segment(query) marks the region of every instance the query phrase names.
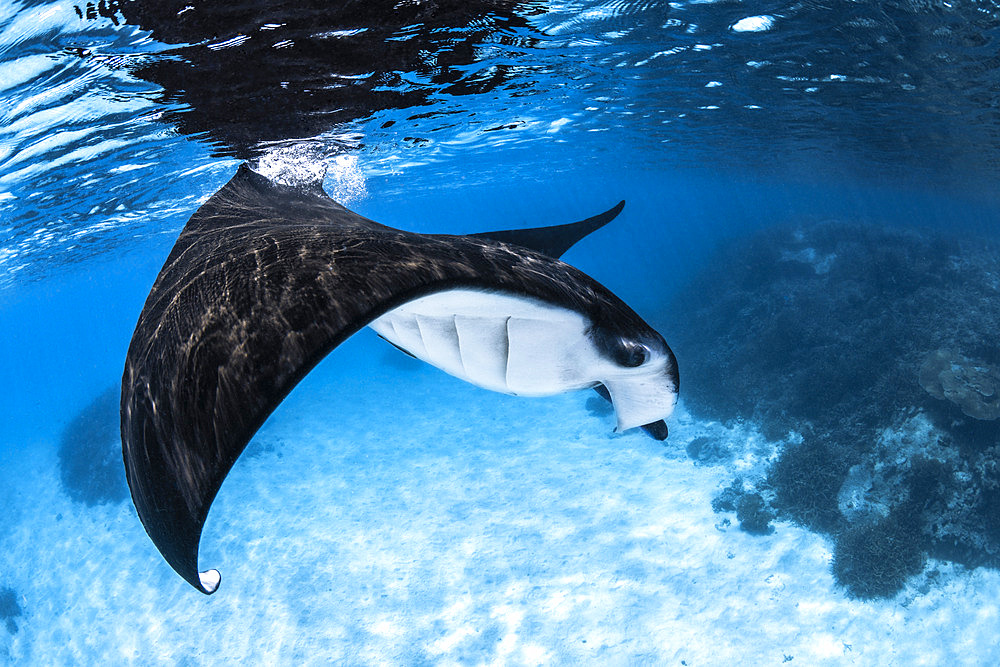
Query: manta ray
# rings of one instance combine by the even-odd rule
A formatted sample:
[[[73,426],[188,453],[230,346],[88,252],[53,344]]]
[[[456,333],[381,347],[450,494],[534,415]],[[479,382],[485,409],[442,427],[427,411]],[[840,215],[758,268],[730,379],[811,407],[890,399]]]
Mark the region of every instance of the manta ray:
[[[418,234],[375,223],[333,201],[318,183],[302,187],[277,184],[244,165],[186,224],[159,273],[142,310],[128,350],[122,382],[121,421],[124,466],[134,505],[150,538],[172,568],[200,592],[213,594],[222,579],[217,569],[198,571],[198,545],[210,507],[226,476],[256,431],[298,382],[335,347],[366,325],[405,352],[479,387],[515,395],[539,396],[592,387],[614,404],[618,430],[641,427],[660,440],[668,435],[665,423],[677,400],[679,381],[676,359],[664,339],[606,287],[558,258],[575,243],[617,216],[625,202],[594,218],[558,226],[458,235]]]

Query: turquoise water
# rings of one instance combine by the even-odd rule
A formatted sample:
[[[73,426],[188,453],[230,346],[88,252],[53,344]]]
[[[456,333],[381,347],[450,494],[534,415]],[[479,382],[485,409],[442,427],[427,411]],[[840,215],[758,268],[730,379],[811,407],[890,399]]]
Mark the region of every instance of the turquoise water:
[[[993,3],[500,2],[298,9],[253,3],[7,3],[0,5],[0,344],[0,659],[15,664],[737,664],[987,664],[994,661],[1000,554],[994,525],[997,430],[989,416],[1000,383],[995,245],[1000,220],[996,53],[1000,16]],[[635,430],[614,434],[614,416],[590,391],[524,400],[475,388],[401,355],[364,329],[324,360],[272,415],[233,468],[211,510],[201,544],[201,562],[224,573],[219,592],[203,597],[171,570],[144,532],[124,485],[114,401],[132,332],[153,281],[187,219],[247,161],[264,174],[326,167],[325,190],[347,208],[387,225],[421,233],[462,233],[565,223],[628,202],[621,216],[563,257],[612,290],[663,335],[679,358],[682,398],[663,444]],[[891,567],[872,575],[871,543]],[[944,349],[948,367],[927,365]]]

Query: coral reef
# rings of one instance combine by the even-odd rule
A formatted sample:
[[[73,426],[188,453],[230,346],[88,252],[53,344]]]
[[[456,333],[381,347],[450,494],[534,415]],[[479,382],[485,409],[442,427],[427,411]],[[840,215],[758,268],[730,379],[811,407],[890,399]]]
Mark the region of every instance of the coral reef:
[[[851,597],[863,599],[894,596],[903,588],[908,578],[923,571],[925,559],[919,538],[891,516],[872,523],[853,526],[841,533],[836,540],[832,568],[835,577]]]
[[[17,600],[17,595],[15,591],[8,587],[0,588],[0,621],[3,621],[9,633],[14,634],[18,629],[17,620],[22,614],[22,610]]]
[[[959,407],[965,415],[982,420],[994,420],[1000,417],[1000,398],[997,390],[1000,383],[1000,368],[972,361],[961,355],[947,350],[938,350],[931,354],[920,368],[919,379],[921,386],[931,395],[936,398],[950,401]]]
[[[723,512],[735,512],[737,500],[742,496],[744,492],[742,479],[736,478],[731,485],[723,490],[713,499],[712,504],[713,510],[718,513]]]
[[[724,463],[728,461],[732,458],[732,454],[729,450],[724,442],[718,439],[706,437],[699,437],[692,440],[686,447],[686,452],[688,456],[698,464],[707,465],[716,465]]]
[[[729,242],[672,304],[672,320],[683,325],[666,334],[685,369],[685,404],[696,414],[729,422],[750,420],[771,440],[788,442],[763,479],[755,482],[762,504],[747,500],[745,516],[773,510],[780,517],[830,535],[835,541],[834,575],[852,597],[893,596],[923,565],[926,555],[971,566],[1000,566],[1000,351],[995,334],[1000,328],[1000,253],[995,245],[980,239],[965,241],[921,231],[842,223],[824,223],[800,228],[772,228]],[[741,494],[731,494],[716,510],[735,511]]]
[[[783,516],[812,529],[824,532],[836,532],[841,526],[842,517],[837,500],[840,489],[850,466],[850,456],[829,440],[812,439],[795,446],[787,448],[769,471],[767,481],[774,493],[774,506]]]
[[[63,433],[58,448],[61,481],[64,490],[72,499],[90,506],[107,503],[121,502],[128,498],[128,492],[121,455],[119,423],[119,393],[117,388],[111,388],[101,394],[70,421]]]
[[[773,533],[774,529],[770,524],[775,517],[773,510],[769,507],[760,493],[747,493],[740,496],[736,503],[736,515],[741,529],[752,534],[765,535]]]
[[[746,532],[759,535],[766,535],[775,532],[770,522],[775,519],[775,514],[760,492],[746,489],[742,478],[736,478],[731,485],[719,493],[712,501],[712,507],[715,512],[735,512],[740,528]]]

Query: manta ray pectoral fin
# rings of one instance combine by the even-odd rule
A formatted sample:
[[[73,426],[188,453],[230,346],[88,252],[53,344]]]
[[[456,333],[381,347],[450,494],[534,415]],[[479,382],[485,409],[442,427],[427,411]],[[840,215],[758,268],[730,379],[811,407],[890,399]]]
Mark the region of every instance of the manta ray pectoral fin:
[[[320,191],[283,187],[244,167],[191,217],[165,262],[146,301],[130,343],[122,383],[121,424],[123,457],[135,508],[152,541],[172,568],[199,591],[211,595],[220,583],[218,570],[198,570],[198,546],[208,511],[225,478],[255,432],[301,378],[332,349],[385,310],[442,280],[457,280],[470,269],[459,260],[453,265],[434,261],[444,244],[379,225],[341,207]],[[400,262],[402,256],[426,261]]]
[[[613,207],[605,212],[578,222],[552,226],[512,230],[505,230],[477,233],[469,236],[512,244],[531,249],[554,258],[559,258],[581,239],[604,226],[617,217],[624,207],[626,201],[621,201]]]

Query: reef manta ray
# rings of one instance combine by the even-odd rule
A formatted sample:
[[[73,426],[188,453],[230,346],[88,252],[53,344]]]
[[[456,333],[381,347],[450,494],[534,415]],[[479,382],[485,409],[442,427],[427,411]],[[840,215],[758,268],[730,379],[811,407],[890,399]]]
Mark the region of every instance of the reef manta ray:
[[[298,382],[331,350],[367,324],[396,347],[476,385],[516,395],[544,395],[591,387],[613,402],[619,430],[641,426],[658,439],[666,438],[665,420],[675,407],[679,385],[676,359],[662,337],[617,297],[586,274],[557,259],[574,243],[617,216],[625,202],[601,215],[566,225],[460,236],[415,234],[375,223],[335,203],[318,183],[307,187],[281,186],[245,166],[187,222],[159,274],[141,312],[127,355],[121,396],[121,430],[127,479],[138,515],[155,546],[178,574],[203,593],[213,594],[222,579],[217,570],[198,571],[198,546],[209,508],[230,469],[263,422]]]

